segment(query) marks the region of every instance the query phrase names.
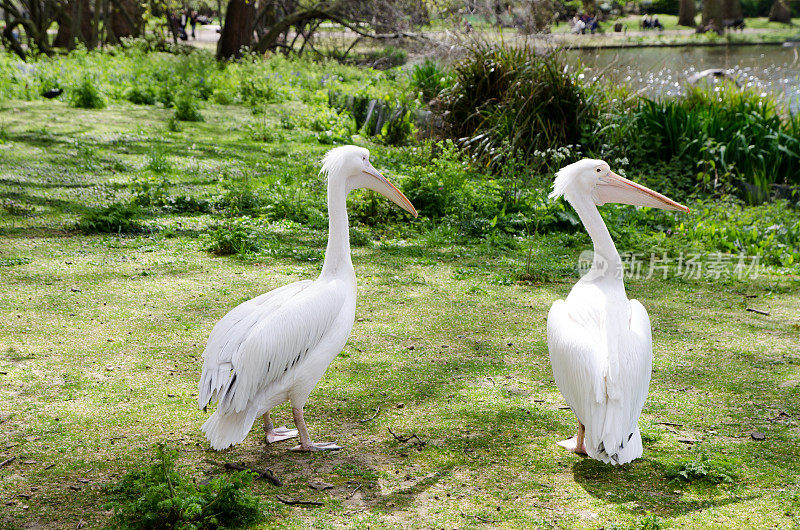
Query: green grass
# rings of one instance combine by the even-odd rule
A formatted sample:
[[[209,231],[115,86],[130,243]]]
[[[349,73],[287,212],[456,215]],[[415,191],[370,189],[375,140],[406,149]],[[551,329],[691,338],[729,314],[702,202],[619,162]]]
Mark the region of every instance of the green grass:
[[[161,441],[180,451],[178,469],[200,480],[221,474],[224,461],[271,469],[284,483],[280,488],[258,479],[253,486],[269,513],[263,528],[334,527],[641,527],[747,528],[786,527],[800,522],[797,478],[800,474],[800,320],[800,290],[795,269],[769,269],[756,280],[628,280],[628,293],[647,307],[654,329],[654,368],[650,394],[641,419],[645,457],[620,469],[562,452],[554,442],[572,434],[575,424],[552,380],[545,339],[546,315],[552,301],[565,296],[576,279],[575,262],[589,240],[581,233],[546,233],[526,238],[464,239],[453,227],[419,220],[368,227],[354,216],[354,263],[359,280],[359,304],[352,336],[310,398],[305,414],[315,439],[336,441],[346,449],[334,454],[301,455],[288,451],[291,442],[266,447],[256,427],[243,443],[219,454],[210,450],[199,429],[208,414],[196,409],[196,389],[204,343],[215,322],[236,304],[271,289],[319,273],[326,235],[322,220],[291,220],[292,203],[310,211],[325,199],[316,161],[327,148],[302,122],[283,129],[280,120],[309,110],[298,101],[266,105],[263,117],[241,106],[204,105],[204,122],[181,123],[180,131],[167,130],[172,109],[112,103],[104,110],[72,109],[65,102],[4,102],[0,151],[0,199],[14,201],[0,211],[0,461],[17,458],[0,469],[1,527],[75,528],[81,519],[94,528],[110,521],[101,487],[149,461],[153,444]],[[142,208],[139,234],[85,235],[72,228],[93,208],[159,195],[161,178],[168,180],[167,194],[208,199],[224,211],[179,214],[157,205]],[[240,259],[206,252],[208,228],[249,211],[247,185],[257,194],[271,192],[273,210],[258,213],[267,249]],[[373,164],[396,181],[405,151],[354,138],[373,150]],[[271,124],[281,137],[252,138],[251,124]],[[285,498],[321,501],[324,506],[290,507],[277,502],[275,493]],[[371,199],[367,195],[354,197],[351,208],[368,215]],[[388,430],[405,437],[415,433],[424,444],[397,441]],[[285,404],[273,414],[278,422],[292,422]],[[318,493],[307,484],[320,479],[335,487]],[[744,310],[746,306],[770,311],[769,317]],[[750,439],[752,430],[766,434],[764,441]],[[516,281],[528,272],[535,281]],[[709,479],[681,480],[681,474]]]

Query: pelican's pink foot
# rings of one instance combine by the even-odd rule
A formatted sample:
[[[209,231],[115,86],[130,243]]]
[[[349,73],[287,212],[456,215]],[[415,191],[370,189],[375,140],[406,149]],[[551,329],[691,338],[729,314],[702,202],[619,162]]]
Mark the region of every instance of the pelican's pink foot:
[[[296,446],[291,449],[293,451],[310,451],[308,452],[325,451],[339,450],[343,448],[342,447],[333,442],[312,442],[307,444],[301,444]]]
[[[569,439],[557,442],[557,446],[558,445],[566,449],[571,452],[578,454],[586,454],[586,450],[585,446],[581,440],[580,448],[578,445],[578,436],[574,436]]]
[[[280,427],[276,428],[266,431],[266,439],[268,443],[273,443],[289,439],[298,436],[298,429],[290,429],[285,426]]]

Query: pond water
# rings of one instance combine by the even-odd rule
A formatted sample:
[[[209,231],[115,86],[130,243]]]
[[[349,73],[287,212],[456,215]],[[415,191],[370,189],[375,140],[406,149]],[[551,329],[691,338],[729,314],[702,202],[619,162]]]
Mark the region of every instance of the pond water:
[[[600,75],[611,82],[624,83],[650,97],[671,96],[682,93],[685,80],[693,74],[708,69],[725,69],[737,80],[741,87],[751,87],[764,92],[772,92],[794,112],[800,111],[800,46],[753,45],[749,46],[602,49],[596,50],[570,50],[569,56],[584,65],[586,78],[592,79]]]

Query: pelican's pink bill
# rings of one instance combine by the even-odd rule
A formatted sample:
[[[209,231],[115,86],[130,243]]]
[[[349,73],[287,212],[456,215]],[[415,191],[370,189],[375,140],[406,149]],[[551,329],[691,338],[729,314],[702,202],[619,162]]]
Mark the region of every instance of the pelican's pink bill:
[[[674,211],[689,212],[689,208],[655,191],[627,179],[613,172],[609,172],[607,176],[601,177],[595,189],[596,204],[617,203],[650,207]]]
[[[366,166],[362,172],[374,178],[376,182],[370,183],[367,187],[381,194],[408,212],[416,218],[418,213],[412,204],[401,191],[397,188],[366,160]]]

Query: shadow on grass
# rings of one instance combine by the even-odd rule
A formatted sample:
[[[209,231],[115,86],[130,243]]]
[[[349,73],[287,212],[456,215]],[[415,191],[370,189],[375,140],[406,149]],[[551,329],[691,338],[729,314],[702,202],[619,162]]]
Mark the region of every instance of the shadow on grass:
[[[644,458],[622,466],[613,466],[588,458],[584,458],[573,465],[573,478],[590,495],[600,500],[617,504],[633,503],[635,513],[651,512],[663,517],[675,517],[696,511],[741,502],[756,496],[745,497],[726,495],[720,489],[714,497],[704,495],[705,498],[686,500],[680,486],[666,476],[664,466],[655,460]]]

